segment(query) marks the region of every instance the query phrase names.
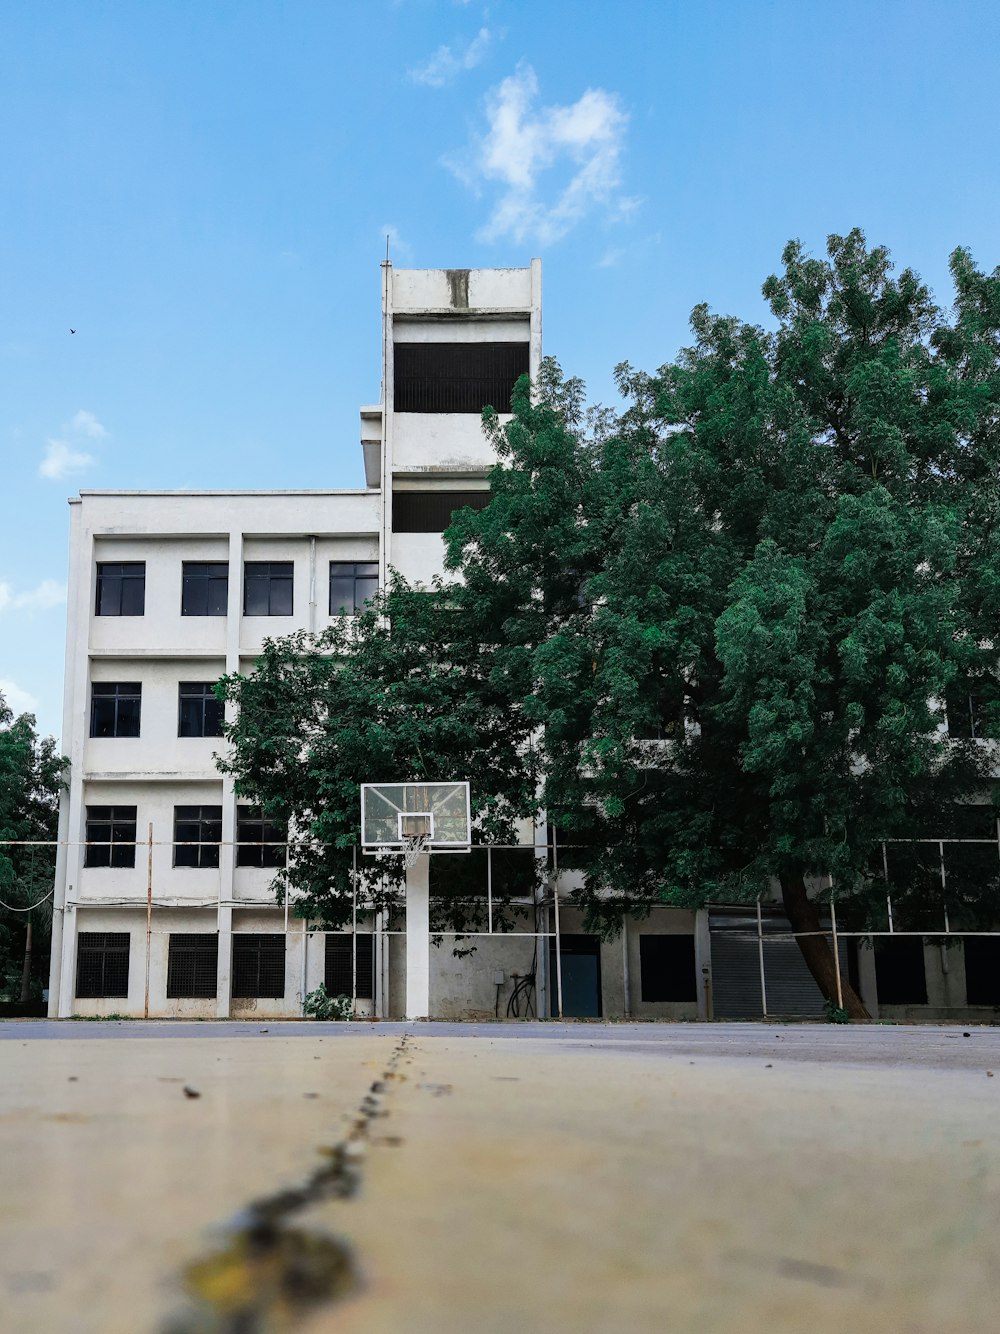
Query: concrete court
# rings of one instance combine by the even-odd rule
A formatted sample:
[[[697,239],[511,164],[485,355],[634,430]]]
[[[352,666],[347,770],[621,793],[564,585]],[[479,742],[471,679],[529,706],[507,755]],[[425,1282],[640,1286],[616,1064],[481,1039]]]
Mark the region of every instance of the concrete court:
[[[313,1025],[271,1024],[0,1024],[0,1330],[84,1334],[228,1334],[293,1330],[379,1334],[440,1331],[677,1331],[707,1333],[981,1334],[1000,1324],[1000,1030],[980,1029],[733,1025]],[[241,1210],[268,1196],[282,1208],[287,1250],[322,1257],[325,1244],[347,1268],[313,1305],[288,1303],[272,1270],[248,1267],[234,1245]],[[276,1194],[311,1178],[333,1145],[349,1140],[356,1193]],[[294,1273],[307,1289],[315,1276],[300,1264]]]

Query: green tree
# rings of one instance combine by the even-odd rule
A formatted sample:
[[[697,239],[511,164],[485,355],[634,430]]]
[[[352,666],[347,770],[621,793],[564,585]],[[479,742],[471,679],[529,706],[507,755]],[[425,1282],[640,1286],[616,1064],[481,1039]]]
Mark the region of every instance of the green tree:
[[[617,369],[626,407],[619,417],[584,420],[581,389],[550,364],[535,395],[521,382],[509,425],[485,414],[501,463],[491,476],[492,501],[483,512],[463,512],[449,532],[449,567],[464,580],[453,596],[472,638],[501,627],[491,677],[509,696],[511,714],[537,724],[544,806],[565,837],[595,843],[580,899],[592,924],[606,930],[658,903],[755,900],[776,880],[795,931],[819,932],[821,901],[831,893],[860,922],[886,892],[875,855],[883,840],[959,833],[963,804],[990,796],[990,750],[978,740],[951,740],[943,727],[943,702],[952,692],[976,694],[980,736],[1000,737],[995,641],[998,610],[1000,272],[984,276],[962,249],[952,255],[956,305],[946,316],[910,269],[894,277],[888,254],[856,232],[830,237],[825,261],[808,257],[795,242],[783,252],[783,272],[763,284],[777,326],[771,331],[696,308],[691,319],[696,343],[653,376]],[[953,884],[952,922],[996,917],[996,868]],[[801,952],[825,997],[837,995],[833,954],[823,936],[802,935]],[[927,897],[927,878],[913,873],[893,894]],[[853,1018],[867,1017],[859,998],[845,986],[845,1004]],[[809,879],[831,885],[824,894],[807,893]]]
[[[37,988],[46,984],[51,925],[59,794],[66,761],[59,757],[53,737],[38,738],[34,716],[25,713],[16,717],[0,693],[0,992],[18,995],[22,1003],[30,1001],[33,979]]]
[[[218,692],[237,706],[237,720],[226,732],[231,747],[219,766],[235,777],[236,790],[288,829],[289,865],[274,878],[279,894],[291,893],[296,914],[335,929],[351,920],[355,878],[362,900],[379,909],[395,903],[403,871],[400,858],[373,859],[360,857],[360,783],[470,780],[478,842],[513,843],[517,819],[537,808],[538,784],[530,724],[510,715],[508,692],[491,678],[497,645],[475,642],[462,629],[449,588],[415,590],[397,576],[389,590],[373,598],[361,615],[341,618],[319,636],[302,633],[266,642],[252,675],[224,677]],[[437,903],[436,926],[461,932],[480,926],[475,885],[460,874],[460,891],[446,904]],[[507,877],[507,900],[523,888],[523,877]],[[498,877],[498,898],[503,899],[504,877]]]

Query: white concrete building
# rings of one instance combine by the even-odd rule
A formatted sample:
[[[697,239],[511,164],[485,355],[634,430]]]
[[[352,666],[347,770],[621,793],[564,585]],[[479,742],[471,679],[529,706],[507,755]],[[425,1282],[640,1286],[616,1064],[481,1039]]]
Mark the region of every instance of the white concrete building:
[[[515,936],[480,936],[473,956],[455,957],[448,942],[427,952],[427,929],[411,911],[409,940],[364,917],[354,959],[349,934],[319,932],[276,903],[271,881],[284,856],[281,836],[236,797],[214,762],[222,719],[210,688],[223,672],[251,671],[264,637],[324,628],[333,616],[355,611],[394,567],[414,582],[443,572],[443,532],[455,507],[485,502],[492,455],[479,423],[483,404],[507,404],[517,375],[537,372],[541,358],[541,269],[537,259],[527,269],[401,270],[382,264],[382,402],[360,409],[366,489],[349,491],[84,492],[72,501],[63,747],[72,764],[61,811],[49,1005],[50,1015],[297,1016],[306,994],[324,980],[332,992],[356,990],[358,1014],[504,1017],[517,991],[517,1013],[557,1014],[560,991],[565,1014],[689,1018],[759,1013],[761,972],[766,970],[771,1012],[819,1013],[822,1001],[791,940],[764,942],[746,913],[659,911],[609,945],[587,934],[568,902],[525,905]],[[962,962],[926,947],[925,1002],[945,1011],[966,1001]],[[851,969],[869,1005],[876,1002],[872,952],[860,951]],[[428,959],[429,982],[406,977],[406,955]],[[523,841],[544,856],[546,830],[527,828]],[[559,879],[563,894],[575,884],[571,871]],[[448,857],[435,859],[435,872],[447,876]]]

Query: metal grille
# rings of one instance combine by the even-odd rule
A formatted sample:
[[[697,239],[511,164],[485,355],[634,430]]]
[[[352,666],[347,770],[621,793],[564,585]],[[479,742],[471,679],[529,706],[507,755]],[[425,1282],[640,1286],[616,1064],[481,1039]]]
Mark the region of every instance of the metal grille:
[[[215,998],[217,994],[218,938],[217,933],[172,933],[169,938],[167,987],[166,994],[168,998]]]
[[[80,998],[128,997],[130,934],[126,932],[81,932],[78,937],[76,996]]]
[[[681,1002],[697,1000],[697,984],[695,966],[694,936],[690,934],[647,934],[639,936],[641,995],[642,1002]]]
[[[760,979],[760,959],[756,919],[739,914],[712,913],[710,918],[711,938],[713,1012],[715,1018],[758,1018],[763,1012]],[[819,1016],[823,1011],[824,999],[803,958],[797,942],[790,934],[792,929],[786,917],[768,914],[763,921],[765,977],[768,1015]],[[849,981],[847,942],[840,941],[841,974]]]
[[[353,984],[351,957],[351,935],[328,933],[326,937],[324,982],[328,994],[351,997]],[[370,933],[359,933],[356,938],[356,973],[357,987],[356,996],[360,999],[373,999],[373,960],[374,936]]]
[[[419,492],[401,491],[393,493],[392,506],[392,530],[399,533],[417,533],[422,532],[443,533],[451,524],[454,512],[464,507],[482,510],[490,501],[490,491],[445,492],[441,491]]]
[[[269,998],[283,998],[285,991],[285,937],[281,934],[250,933],[233,935],[232,977],[232,996],[236,998],[264,997]]]
[[[527,343],[493,342],[470,343],[396,343],[394,350],[394,407],[397,412],[426,413],[479,413],[487,406],[509,413],[514,385],[519,376],[529,372],[529,349]]]

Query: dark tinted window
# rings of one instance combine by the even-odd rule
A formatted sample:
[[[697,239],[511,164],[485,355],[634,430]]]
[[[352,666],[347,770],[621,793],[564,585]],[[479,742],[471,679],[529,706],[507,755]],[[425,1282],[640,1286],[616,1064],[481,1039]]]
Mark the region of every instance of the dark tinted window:
[[[394,407],[397,412],[428,413],[480,413],[484,407],[491,406],[500,412],[509,412],[514,385],[518,377],[529,370],[528,343],[484,343],[396,343],[394,349]]]
[[[284,996],[285,984],[285,937],[280,934],[255,934],[237,934],[233,936],[232,977],[232,994],[233,998],[261,997],[278,998]]]
[[[168,950],[168,970],[166,994],[168,998],[184,998],[188,997],[215,998],[217,993],[218,941],[217,933],[170,933]]]
[[[330,562],[330,578],[329,611],[331,615],[351,615],[361,611],[366,601],[376,593],[378,588],[378,562]]]
[[[878,1000],[880,1004],[926,1004],[927,996],[924,955],[922,938],[918,936],[901,936],[897,938],[887,937],[876,938],[875,949],[875,960]]]
[[[178,735],[182,737],[219,737],[223,735],[224,703],[213,694],[214,682],[179,682],[179,706]]]
[[[488,491],[446,492],[435,491],[424,492],[395,491],[392,498],[392,529],[396,532],[443,532],[451,524],[453,512],[465,507],[481,510],[489,503],[490,495]]]
[[[284,867],[286,858],[285,840],[286,832],[283,826],[265,819],[257,808],[246,806],[237,806],[237,837],[236,866],[279,868]]]
[[[91,737],[138,737],[140,733],[141,683],[132,682],[128,683],[92,683],[91,732]]]
[[[352,994],[352,982],[351,935],[328,933],[326,937],[324,985],[331,996],[343,995],[350,998]],[[360,999],[373,999],[373,935],[368,932],[356,935],[356,996]]]
[[[665,935],[641,934],[639,940],[640,952],[641,998],[643,1002],[676,1002],[697,1000],[697,984],[695,970],[694,936],[689,934]]]
[[[85,867],[134,867],[136,850],[137,808],[133,806],[91,806],[87,805]]]
[[[291,615],[293,611],[293,562],[246,562],[244,569],[244,614],[250,616],[280,616]]]
[[[97,563],[96,612],[97,616],[142,616],[144,612],[145,562]]]
[[[128,932],[79,932],[77,946],[77,965],[76,994],[77,998],[127,997],[128,991],[130,937]]]
[[[174,866],[179,867],[212,868],[219,866],[219,851],[222,833],[222,806],[183,805],[174,807]]]
[[[207,563],[184,562],[182,576],[182,616],[226,616],[228,607],[228,562]]]
[[[971,1005],[1000,1006],[1000,937],[976,937],[970,936],[965,938],[964,945],[967,1003]]]

